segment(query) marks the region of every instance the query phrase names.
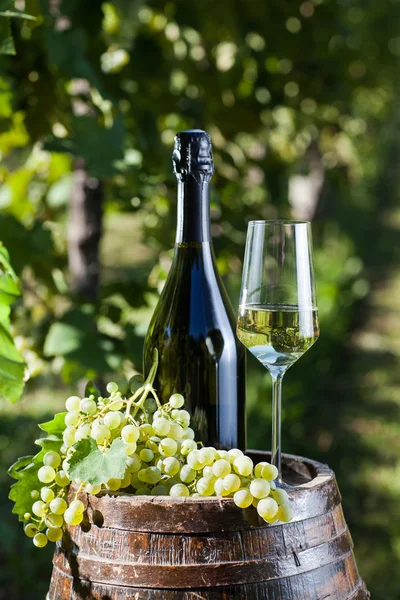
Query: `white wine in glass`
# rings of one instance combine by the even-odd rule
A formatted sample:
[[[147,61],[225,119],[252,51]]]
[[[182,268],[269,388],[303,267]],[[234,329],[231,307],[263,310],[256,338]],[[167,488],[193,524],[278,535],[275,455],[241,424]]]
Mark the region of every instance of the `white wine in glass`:
[[[272,446],[272,463],[277,467],[281,483],[281,386],[283,376],[289,367],[301,357],[315,342],[319,336],[319,325],[315,289],[310,222],[277,221],[253,221],[249,223],[246,245],[237,331],[238,337],[243,344],[270,372],[273,383]]]

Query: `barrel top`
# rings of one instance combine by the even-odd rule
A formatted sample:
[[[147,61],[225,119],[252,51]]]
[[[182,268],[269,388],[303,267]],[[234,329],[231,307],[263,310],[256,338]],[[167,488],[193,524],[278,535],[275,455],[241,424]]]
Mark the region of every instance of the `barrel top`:
[[[254,508],[242,509],[237,508],[232,499],[219,497],[202,497],[138,496],[124,492],[109,492],[94,496],[80,492],[79,497],[86,505],[90,521],[99,526],[130,530],[181,533],[198,532],[227,531],[257,527],[265,527],[266,523],[260,518]],[[310,459],[284,453],[282,457],[284,480],[295,487],[287,491],[295,512],[294,522],[325,514],[340,504],[341,499],[333,471],[326,465]],[[250,450],[247,454],[256,462],[270,459],[270,454]],[[72,492],[77,490],[72,485]]]

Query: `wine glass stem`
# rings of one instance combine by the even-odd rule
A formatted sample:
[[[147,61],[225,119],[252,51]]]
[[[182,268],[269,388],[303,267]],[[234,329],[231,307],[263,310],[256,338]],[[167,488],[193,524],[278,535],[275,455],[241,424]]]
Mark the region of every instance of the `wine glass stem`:
[[[282,385],[283,373],[271,373],[272,381],[272,441],[271,464],[275,465],[278,470],[278,481],[282,482],[281,459],[281,405]]]

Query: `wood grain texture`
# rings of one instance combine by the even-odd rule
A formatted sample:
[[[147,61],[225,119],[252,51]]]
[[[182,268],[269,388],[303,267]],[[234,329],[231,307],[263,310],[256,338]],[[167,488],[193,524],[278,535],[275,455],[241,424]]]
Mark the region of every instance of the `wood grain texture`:
[[[85,519],[80,527],[70,527],[55,552],[53,573],[48,600],[140,600],[144,599],[183,600],[205,599],[292,600],[363,600],[369,597],[355,565],[352,541],[342,511],[339,493],[333,472],[325,465],[307,459],[284,455],[285,479],[296,482],[297,487],[289,492],[296,517],[291,523],[268,525],[257,517],[255,509],[239,510],[230,499],[210,498],[205,499],[137,497],[124,494],[105,495],[96,497],[79,494],[86,507]],[[266,455],[252,455],[255,461],[269,459]]]

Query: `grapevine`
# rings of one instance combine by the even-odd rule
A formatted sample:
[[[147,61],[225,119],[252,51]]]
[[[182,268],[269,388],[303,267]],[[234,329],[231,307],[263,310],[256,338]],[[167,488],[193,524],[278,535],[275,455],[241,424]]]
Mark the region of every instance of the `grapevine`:
[[[108,396],[103,397],[93,385],[87,386],[88,395],[83,398],[72,396],[66,400],[66,412],[55,415],[53,420],[39,426],[50,435],[35,442],[43,448],[36,456],[20,458],[9,470],[10,475],[19,481],[11,487],[10,498],[16,503],[13,510],[23,522],[25,534],[40,548],[62,539],[64,527],[79,525],[84,518],[85,505],[77,498],[80,490],[94,495],[122,490],[138,495],[160,495],[176,497],[220,496],[232,499],[239,508],[254,506],[261,518],[268,523],[287,522],[294,517],[286,491],[276,487],[275,480],[278,474],[276,467],[266,462],[256,464],[239,449],[223,450],[207,447],[194,440],[195,434],[190,425],[190,413],[184,409],[184,397],[175,392],[163,406],[152,386],[157,368],[157,356],[146,380],[136,377],[130,382],[130,394],[123,395],[114,381],[106,386]],[[76,483],[77,491],[72,498],[68,492],[71,483]]]

